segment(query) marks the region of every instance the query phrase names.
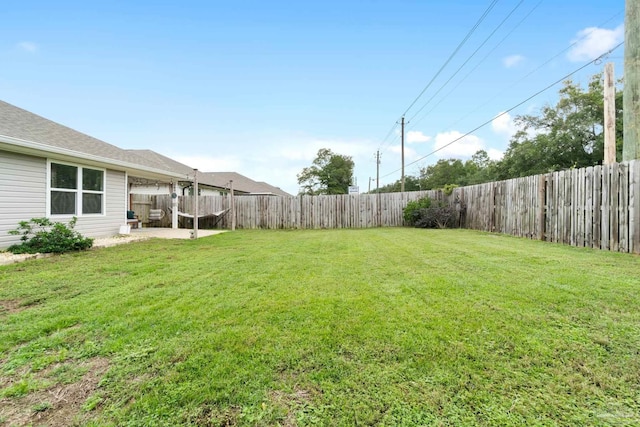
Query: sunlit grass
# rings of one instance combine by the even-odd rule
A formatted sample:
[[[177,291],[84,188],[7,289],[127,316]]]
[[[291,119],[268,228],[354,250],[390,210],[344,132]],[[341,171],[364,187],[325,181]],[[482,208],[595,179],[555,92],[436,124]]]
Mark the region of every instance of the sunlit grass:
[[[0,301],[18,302],[20,309],[0,311],[0,396],[15,400],[54,381],[70,381],[82,374],[73,363],[99,356],[109,359],[109,369],[84,407],[99,425],[518,425],[632,425],[640,422],[640,260],[637,256],[588,250],[461,230],[375,229],[371,230],[274,231],[240,231],[192,241],[153,240],[0,268]],[[55,367],[46,381],[36,374]]]

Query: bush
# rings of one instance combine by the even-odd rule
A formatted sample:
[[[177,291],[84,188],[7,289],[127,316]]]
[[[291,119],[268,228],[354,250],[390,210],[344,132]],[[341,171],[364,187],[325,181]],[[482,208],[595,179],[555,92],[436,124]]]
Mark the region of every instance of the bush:
[[[455,222],[455,210],[448,206],[438,206],[419,210],[418,213],[418,219],[414,222],[415,227],[422,228],[445,228],[453,226]]]
[[[452,208],[441,203],[435,205],[429,197],[424,197],[414,201],[409,201],[403,211],[403,216],[405,221],[408,225],[412,225],[419,228],[446,228],[454,225],[456,218],[456,211]]]
[[[73,230],[78,219],[74,217],[68,224],[57,222],[53,222],[47,218],[33,218],[29,221],[21,221],[17,229],[8,232],[9,234],[16,235],[20,235],[22,243],[10,246],[7,250],[15,254],[32,253],[62,253],[72,251],[86,250],[92,247],[93,243],[93,239],[84,237],[78,232]]]
[[[457,184],[446,184],[443,188],[442,190],[445,195],[450,196],[453,192],[454,189],[459,187],[459,185]]]
[[[409,225],[415,225],[416,221],[420,219],[420,210],[429,208],[432,204],[432,200],[426,196],[414,201],[409,201],[406,206],[403,210],[403,217],[405,222]]]

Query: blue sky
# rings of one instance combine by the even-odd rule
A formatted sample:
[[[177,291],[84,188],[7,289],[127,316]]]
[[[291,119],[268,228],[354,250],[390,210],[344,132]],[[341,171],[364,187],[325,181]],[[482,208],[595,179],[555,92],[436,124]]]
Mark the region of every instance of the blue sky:
[[[286,1],[25,1],[4,3],[0,33],[0,99],[123,148],[149,148],[205,171],[234,171],[297,194],[296,174],[311,163],[320,147],[353,157],[360,191],[365,191],[376,172],[374,153],[381,149],[381,185],[400,179],[400,157],[398,128],[385,141],[384,137],[443,65],[493,1],[441,1],[389,0],[300,2]],[[435,154],[427,154],[517,104],[623,41],[624,0],[499,0],[425,93],[407,113],[406,174],[412,174],[444,157],[467,158],[479,148],[498,158],[505,149],[514,128],[510,119],[519,114],[535,113],[543,104],[556,102],[558,85],[469,136]],[[585,85],[590,76],[604,69],[599,60],[572,76]],[[622,77],[623,45],[603,61],[615,63],[617,77]]]

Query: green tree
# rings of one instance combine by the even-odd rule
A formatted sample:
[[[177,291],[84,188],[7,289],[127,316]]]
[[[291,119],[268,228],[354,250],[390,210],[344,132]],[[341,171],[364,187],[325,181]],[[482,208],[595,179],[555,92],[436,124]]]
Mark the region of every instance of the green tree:
[[[560,97],[555,106],[548,105],[543,107],[539,115],[522,115],[515,118],[520,129],[513,137],[503,159],[497,164],[497,178],[504,179],[538,174],[575,167],[586,167],[602,163],[604,150],[604,107],[602,74],[597,74],[592,77],[586,90],[570,80],[565,81],[559,93]],[[618,91],[616,97],[616,135],[618,156],[620,160],[622,145],[622,91]]]
[[[478,150],[471,158],[471,159],[465,162],[465,170],[467,185],[471,185],[494,181],[497,175],[496,162],[490,159],[487,152],[484,150]]]
[[[318,151],[317,156],[310,167],[305,167],[297,176],[299,185],[301,185],[300,194],[318,195],[323,194],[347,194],[349,185],[353,182],[354,163],[351,157],[334,153],[329,149],[323,148]]]
[[[420,191],[422,188],[422,183],[419,178],[411,175],[405,175],[405,191]],[[401,192],[401,182],[402,181],[398,180],[394,182],[381,187],[376,191],[375,189],[370,192],[372,193],[384,193]]]
[[[421,170],[421,179],[424,184],[424,189],[437,189],[442,188],[448,184],[456,184],[462,186],[467,185],[467,176],[464,163],[459,159],[440,159],[436,164],[427,166]]]

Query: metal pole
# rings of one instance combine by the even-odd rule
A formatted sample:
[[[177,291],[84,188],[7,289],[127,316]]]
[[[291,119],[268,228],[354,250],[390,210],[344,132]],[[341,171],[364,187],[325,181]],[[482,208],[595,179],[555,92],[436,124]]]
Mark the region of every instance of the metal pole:
[[[172,200],[172,228],[177,230],[178,226],[178,213],[179,205],[177,191],[178,193],[178,183],[174,182],[172,186],[172,196],[171,194]]]
[[[194,168],[194,194],[193,209],[194,213],[193,224],[193,238],[196,239],[198,238],[198,197],[198,181],[197,174],[198,170]]]

